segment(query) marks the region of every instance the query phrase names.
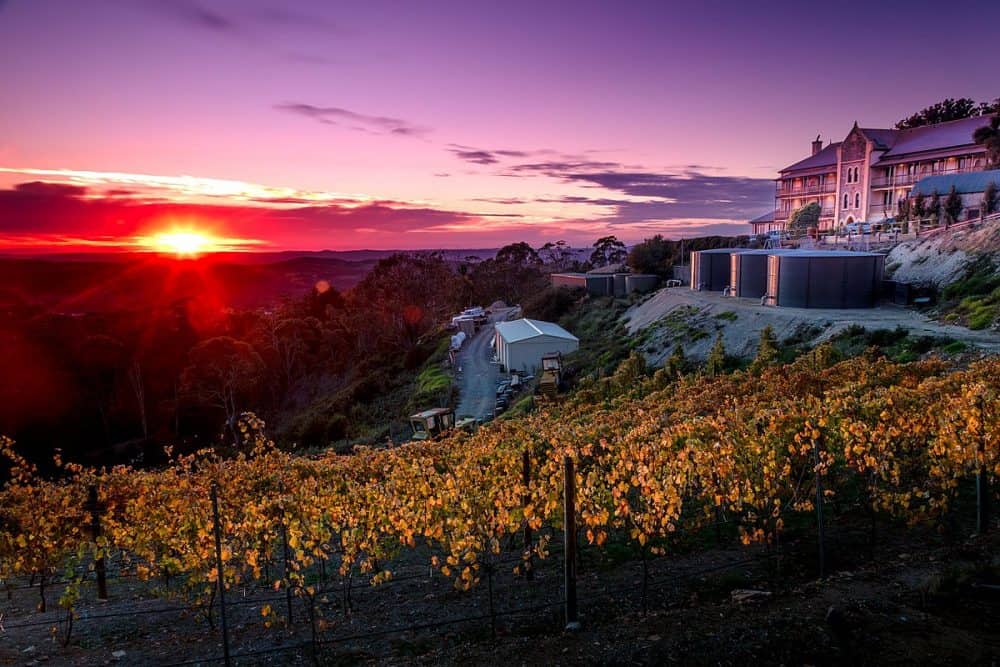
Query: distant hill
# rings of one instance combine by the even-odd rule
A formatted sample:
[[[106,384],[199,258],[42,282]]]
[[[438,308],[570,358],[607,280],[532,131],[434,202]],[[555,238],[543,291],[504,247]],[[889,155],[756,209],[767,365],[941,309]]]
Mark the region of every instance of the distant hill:
[[[235,262],[229,256],[180,261],[151,255],[108,256],[72,258],[0,259],[0,272],[5,276],[4,285],[0,287],[0,307],[21,307],[38,308],[55,313],[94,313],[143,310],[160,307],[182,300],[195,299],[223,308],[256,308],[273,304],[286,296],[302,296],[322,279],[341,290],[349,289],[362,279],[376,263],[373,259],[352,261],[319,255],[295,256],[284,258],[271,257],[271,261]]]

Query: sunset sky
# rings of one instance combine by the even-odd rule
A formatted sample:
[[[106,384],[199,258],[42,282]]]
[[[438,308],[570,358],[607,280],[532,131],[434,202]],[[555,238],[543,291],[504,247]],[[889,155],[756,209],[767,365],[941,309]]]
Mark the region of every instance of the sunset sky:
[[[866,126],[885,126],[947,96],[992,100],[1000,94],[995,58],[985,46],[1000,21],[1000,2],[555,2],[352,2],[257,0],[0,0],[0,252],[132,248],[162,229],[205,229],[229,247],[245,249],[482,248],[525,239],[534,244],[561,239],[582,246],[609,232],[631,242],[660,232],[669,237],[747,232],[746,220],[769,209],[776,170],[805,156],[815,135],[840,141],[856,119]]]

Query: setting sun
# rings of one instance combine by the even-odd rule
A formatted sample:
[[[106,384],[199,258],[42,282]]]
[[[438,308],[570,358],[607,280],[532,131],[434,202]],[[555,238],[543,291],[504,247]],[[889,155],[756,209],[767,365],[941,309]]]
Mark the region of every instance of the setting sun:
[[[214,243],[211,237],[202,233],[186,232],[169,232],[159,234],[153,237],[152,242],[154,249],[164,252],[172,253],[182,256],[191,256],[214,249]]]
[[[136,236],[131,240],[134,246],[143,250],[173,255],[179,258],[194,258],[208,253],[245,251],[264,243],[259,240],[217,236],[213,232],[192,227],[173,227],[152,234]]]

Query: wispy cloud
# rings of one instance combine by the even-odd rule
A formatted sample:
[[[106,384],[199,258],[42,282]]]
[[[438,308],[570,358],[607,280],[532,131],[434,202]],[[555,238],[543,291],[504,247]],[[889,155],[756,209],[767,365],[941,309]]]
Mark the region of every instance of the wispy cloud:
[[[459,144],[448,144],[448,150],[457,157],[462,160],[473,164],[490,165],[500,162],[502,158],[526,158],[534,154],[544,154],[553,152],[546,149],[531,151],[504,149],[485,149]]]
[[[154,7],[163,12],[174,17],[178,21],[200,28],[217,32],[227,32],[235,30],[237,25],[231,18],[208,8],[202,4],[193,0],[158,0],[154,3]]]
[[[380,134],[415,137],[427,135],[431,129],[413,124],[401,119],[387,116],[369,115],[338,107],[326,107],[303,103],[290,102],[274,105],[277,110],[302,116],[324,124],[346,127],[352,129]]]

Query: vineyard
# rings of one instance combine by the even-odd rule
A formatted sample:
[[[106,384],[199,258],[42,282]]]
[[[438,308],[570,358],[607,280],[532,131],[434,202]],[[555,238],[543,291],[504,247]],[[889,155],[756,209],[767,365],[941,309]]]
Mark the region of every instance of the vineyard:
[[[649,375],[637,357],[625,361],[613,376],[586,383],[562,402],[543,405],[528,415],[425,443],[306,457],[274,448],[257,417],[245,413],[239,425],[244,452],[227,460],[206,452],[177,457],[163,469],[94,469],[57,461],[61,475],[44,479],[8,439],[2,442],[11,472],[0,496],[0,577],[8,588],[36,588],[38,612],[61,610],[52,637],[69,644],[85,590],[108,573],[137,582],[227,631],[220,598],[250,589],[271,594],[252,609],[263,630],[289,620],[294,601],[307,618],[308,642],[315,650],[351,609],[355,587],[383,586],[418,566],[451,583],[457,604],[474,589],[489,591],[486,618],[493,616],[493,586],[514,578],[528,588],[542,565],[558,555],[555,534],[563,528],[567,460],[574,470],[575,514],[580,542],[589,549],[631,553],[642,565],[643,601],[650,563],[667,561],[691,549],[691,537],[718,525],[730,525],[745,549],[780,557],[789,535],[844,497],[859,498],[872,524],[940,527],[951,521],[957,499],[975,484],[981,531],[987,527],[991,483],[1000,472],[1000,359],[988,358],[960,367],[935,359],[900,365],[871,355],[836,363],[822,346],[793,363],[719,375],[672,375],[666,368]],[[25,619],[3,619],[11,628]]]

